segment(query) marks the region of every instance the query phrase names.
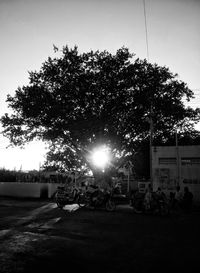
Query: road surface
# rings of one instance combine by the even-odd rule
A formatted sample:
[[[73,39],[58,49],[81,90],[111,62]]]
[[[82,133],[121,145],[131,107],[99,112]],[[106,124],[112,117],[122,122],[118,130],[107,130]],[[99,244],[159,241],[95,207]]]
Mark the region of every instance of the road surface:
[[[18,200],[0,198],[0,273],[8,273],[13,272],[17,273],[48,272],[79,272],[112,273],[116,272],[124,273],[132,272],[136,273],[157,272],[199,272],[200,222],[200,212],[196,210],[189,214],[179,213],[174,213],[166,217],[151,215],[134,214],[132,208],[127,205],[118,206],[115,212],[107,212],[104,210],[79,209],[77,205],[66,206],[65,209],[60,209],[50,200]]]

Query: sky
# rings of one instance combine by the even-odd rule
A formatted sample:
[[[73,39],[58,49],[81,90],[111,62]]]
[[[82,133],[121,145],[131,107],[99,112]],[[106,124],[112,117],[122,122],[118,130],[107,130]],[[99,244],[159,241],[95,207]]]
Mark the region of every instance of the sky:
[[[70,47],[77,45],[80,52],[86,52],[91,50],[106,50],[112,53],[123,46],[128,47],[131,52],[141,59],[148,58],[150,62],[169,67],[170,71],[179,75],[179,79],[187,83],[189,88],[194,91],[195,97],[190,104],[193,108],[200,105],[200,15],[200,0],[73,0],[0,0],[0,35],[1,39],[0,52],[0,116],[9,111],[7,107],[6,98],[8,94],[13,95],[18,87],[28,84],[28,71],[39,70],[43,62],[50,56],[54,57],[53,44],[60,48],[66,45]],[[0,168],[29,170],[38,168],[43,163],[46,150],[44,144],[36,141],[28,145],[24,149],[7,147],[10,142],[4,137],[0,135]],[[144,9],[144,2],[146,10],[147,40],[146,39]],[[147,55],[147,41],[149,46]],[[200,129],[199,124],[196,129]]]

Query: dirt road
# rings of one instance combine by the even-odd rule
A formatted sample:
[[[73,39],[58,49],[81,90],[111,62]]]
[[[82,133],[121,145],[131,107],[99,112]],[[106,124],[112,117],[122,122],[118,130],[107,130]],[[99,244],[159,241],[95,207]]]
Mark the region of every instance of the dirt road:
[[[168,272],[172,271],[183,272],[197,272],[199,265],[200,221],[200,214],[198,211],[188,214],[179,213],[164,217],[149,215],[134,214],[132,210],[128,205],[118,206],[116,212],[107,212],[103,210],[94,211],[89,209],[79,209],[77,205],[72,205],[67,207],[63,210],[59,209],[53,202],[46,200],[45,201],[0,199],[0,273],[17,272],[26,273],[39,272],[63,272],[63,267],[66,271],[79,272],[111,273],[118,272],[122,273],[131,272]]]

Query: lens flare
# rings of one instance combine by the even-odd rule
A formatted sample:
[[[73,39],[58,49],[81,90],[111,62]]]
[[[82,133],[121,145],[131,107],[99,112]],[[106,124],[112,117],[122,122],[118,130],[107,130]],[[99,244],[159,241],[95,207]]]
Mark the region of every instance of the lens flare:
[[[92,161],[95,166],[99,168],[105,168],[105,167],[109,162],[109,151],[107,147],[99,147],[99,148],[94,150],[92,154]]]

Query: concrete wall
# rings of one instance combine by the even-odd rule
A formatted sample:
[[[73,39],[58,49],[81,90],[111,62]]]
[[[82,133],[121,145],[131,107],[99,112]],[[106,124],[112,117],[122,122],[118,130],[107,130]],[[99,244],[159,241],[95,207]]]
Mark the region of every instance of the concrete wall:
[[[27,197],[34,198],[51,198],[60,184],[46,183],[34,183],[6,182],[0,182],[0,196],[14,197],[18,197],[29,198]]]
[[[182,190],[186,186],[190,189],[194,196],[194,200],[200,201],[200,146],[199,145],[195,146],[162,146],[152,147],[152,158],[153,180],[153,186],[156,190],[158,186],[167,191],[174,191],[177,184],[179,184]]]

